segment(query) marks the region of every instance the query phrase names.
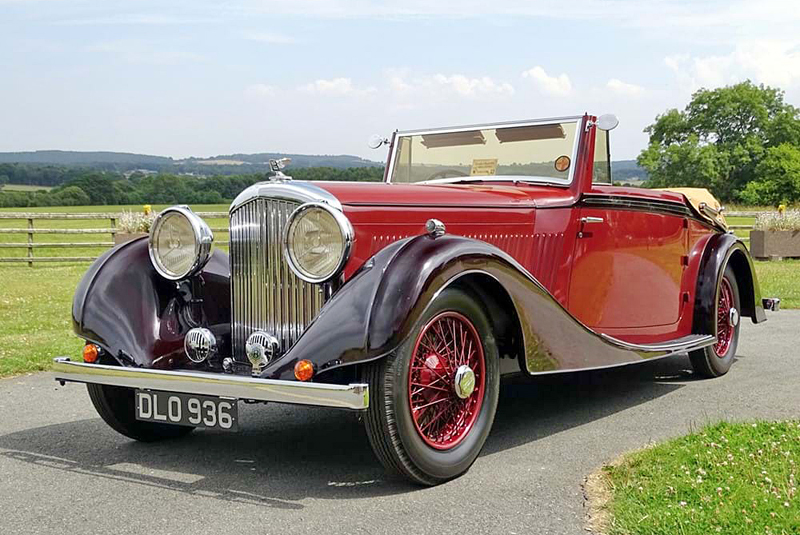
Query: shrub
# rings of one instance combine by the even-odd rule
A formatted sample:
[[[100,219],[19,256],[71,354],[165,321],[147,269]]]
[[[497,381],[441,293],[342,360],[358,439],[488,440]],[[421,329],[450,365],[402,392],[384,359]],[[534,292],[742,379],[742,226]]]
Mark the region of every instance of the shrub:
[[[768,212],[759,214],[756,218],[754,226],[755,230],[779,230],[800,231],[800,210],[789,210],[782,214],[778,212]]]
[[[137,212],[123,211],[118,219],[118,226],[119,230],[129,233],[149,232],[153,221],[155,218],[155,214],[148,214]]]

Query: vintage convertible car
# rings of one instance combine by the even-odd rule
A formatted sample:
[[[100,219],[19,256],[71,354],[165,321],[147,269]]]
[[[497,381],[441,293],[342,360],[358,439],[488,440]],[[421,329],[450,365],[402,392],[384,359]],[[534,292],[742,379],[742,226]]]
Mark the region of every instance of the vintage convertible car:
[[[122,435],[145,441],[184,435],[196,427],[229,430],[238,428],[238,400],[335,407],[360,411],[374,452],[387,469],[429,486],[462,475],[476,459],[493,424],[502,374],[542,374],[620,366],[688,351],[695,372],[708,378],[726,374],[734,360],[743,315],[758,324],[778,301],[762,299],[748,248],[727,229],[718,203],[705,190],[665,191],[612,186],[608,132],[618,123],[613,116],[586,116],[403,132],[374,144],[391,146],[383,183],[293,182],[275,161],[275,177],[244,190],[231,204],[229,254],[212,249],[211,229],[186,206],[171,207],[158,214],[149,237],[110,249],[91,266],[77,289],[73,307],[74,331],[86,341],[82,362],[56,358],[55,379],[85,383],[99,415]]]

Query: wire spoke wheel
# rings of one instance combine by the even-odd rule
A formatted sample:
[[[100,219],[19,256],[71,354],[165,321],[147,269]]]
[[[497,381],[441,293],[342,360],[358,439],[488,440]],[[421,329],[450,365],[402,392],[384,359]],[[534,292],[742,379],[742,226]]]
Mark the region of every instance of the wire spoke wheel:
[[[416,341],[411,358],[408,381],[409,389],[408,398],[414,425],[419,435],[428,446],[441,450],[451,449],[460,443],[469,433],[481,409],[484,393],[486,376],[484,352],[478,332],[468,318],[458,312],[446,311],[435,316],[423,327]]]
[[[727,279],[723,276],[719,291],[719,297],[717,311],[717,342],[713,347],[715,355],[720,358],[724,358],[727,354],[735,333],[735,326],[732,322],[731,317],[731,312],[735,305],[734,296],[730,283]]]

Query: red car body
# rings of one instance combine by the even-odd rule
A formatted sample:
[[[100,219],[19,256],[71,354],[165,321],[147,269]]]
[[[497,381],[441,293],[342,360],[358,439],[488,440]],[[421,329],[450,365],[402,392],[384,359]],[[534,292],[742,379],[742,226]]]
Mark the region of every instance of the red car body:
[[[245,190],[232,204],[230,254],[199,255],[195,271],[166,280],[155,263],[153,237],[116,248],[94,263],[78,288],[73,307],[74,330],[100,353],[100,360],[87,365],[58,360],[57,379],[89,383],[97,409],[117,430],[136,438],[160,436],[161,428],[143,427],[129,416],[133,388],[365,410],[369,438],[383,464],[419,483],[436,484],[463,473],[475,459],[493,421],[500,373],[539,374],[617,366],[688,351],[697,372],[711,377],[725,373],[733,362],[741,316],[758,323],[767,319],[748,248],[721,224],[716,208],[691,203],[683,193],[594,183],[598,126],[603,120],[589,115],[569,119],[575,136],[571,154],[557,158],[573,165],[568,180],[528,180],[523,177],[470,176],[462,171],[453,179],[394,184],[392,177],[403,133],[394,134],[384,183],[293,182],[283,175]],[[341,229],[342,262],[329,278],[311,281],[292,264],[289,233],[297,214],[312,209],[331,214]],[[499,127],[498,143],[567,137],[557,120]],[[469,143],[486,142],[472,127],[444,131]],[[190,341],[207,340],[201,359],[190,351]],[[124,397],[123,408],[113,410],[115,395]],[[185,207],[175,210],[201,225]],[[486,160],[474,160],[472,168],[486,169]],[[324,228],[310,224],[317,241]],[[442,146],[422,136],[422,145]],[[113,395],[102,388],[122,388]]]

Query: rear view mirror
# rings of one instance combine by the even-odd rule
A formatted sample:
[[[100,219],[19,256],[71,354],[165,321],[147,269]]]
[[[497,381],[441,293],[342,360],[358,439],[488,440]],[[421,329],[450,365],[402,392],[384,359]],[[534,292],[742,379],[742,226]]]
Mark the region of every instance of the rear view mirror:
[[[389,140],[386,138],[377,134],[375,134],[369,138],[368,143],[369,148],[373,149],[377,149],[384,145],[389,143]]]
[[[598,128],[605,131],[609,131],[615,129],[619,124],[619,119],[613,114],[604,114],[598,118],[596,124]]]

